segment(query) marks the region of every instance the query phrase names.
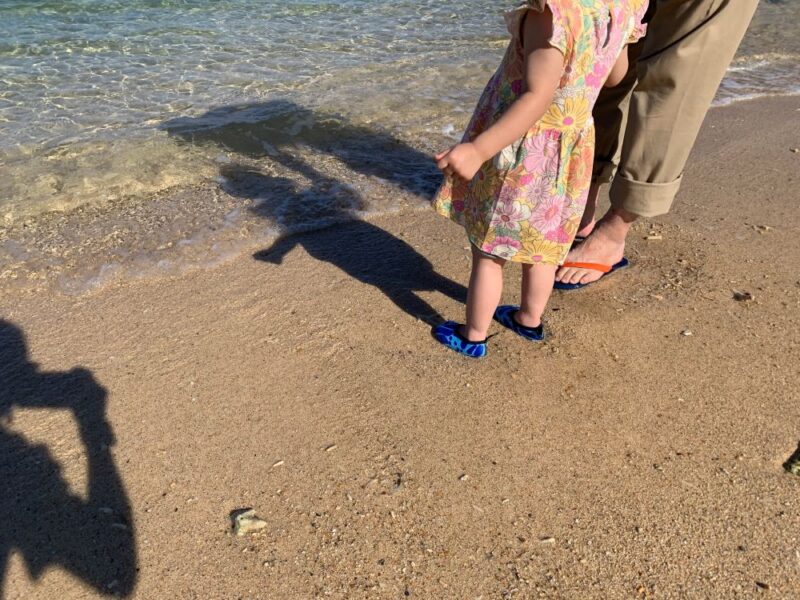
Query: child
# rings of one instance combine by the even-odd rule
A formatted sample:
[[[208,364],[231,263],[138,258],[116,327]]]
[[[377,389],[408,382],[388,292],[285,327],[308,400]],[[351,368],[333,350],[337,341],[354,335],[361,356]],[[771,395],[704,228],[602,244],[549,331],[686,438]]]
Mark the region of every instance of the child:
[[[446,178],[433,203],[437,212],[463,225],[471,243],[473,260],[464,325],[449,321],[434,328],[435,339],[458,352],[477,359],[486,355],[486,336],[493,318],[527,340],[543,340],[542,314],[553,288],[556,268],[563,262],[575,236],[586,202],[594,155],[594,128],[590,113],[602,86],[618,84],[628,69],[626,45],[644,36],[643,18],[648,0],[530,0],[505,16],[512,39],[501,64],[484,91],[462,142],[435,157]],[[521,306],[498,306],[502,291],[502,267],[507,261],[522,262]]]

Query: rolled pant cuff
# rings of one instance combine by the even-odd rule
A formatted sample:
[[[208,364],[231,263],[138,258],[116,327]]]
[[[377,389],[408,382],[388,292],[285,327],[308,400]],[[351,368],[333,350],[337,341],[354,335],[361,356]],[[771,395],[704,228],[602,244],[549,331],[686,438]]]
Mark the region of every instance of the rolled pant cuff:
[[[669,212],[675,197],[680,187],[682,176],[669,183],[649,183],[630,180],[617,173],[612,182],[609,193],[612,206],[642,217],[654,217],[666,214]]]

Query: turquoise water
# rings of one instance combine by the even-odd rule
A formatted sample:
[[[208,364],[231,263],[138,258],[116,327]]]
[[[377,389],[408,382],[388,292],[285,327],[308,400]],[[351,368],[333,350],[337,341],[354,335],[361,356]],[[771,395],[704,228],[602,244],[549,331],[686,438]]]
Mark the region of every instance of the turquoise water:
[[[479,2],[446,3],[426,1],[347,0],[343,2],[253,1],[146,1],[116,2],[86,0],[62,2],[0,1],[0,158],[13,177],[0,182],[0,209],[14,216],[155,191],[194,181],[198,173],[208,177],[212,170],[197,152],[172,145],[158,126],[175,116],[196,116],[217,107],[287,98],[302,106],[340,112],[363,122],[392,115],[385,125],[423,128],[436,118],[422,109],[426,101],[468,105],[471,91],[496,59],[502,33],[497,11],[478,19]],[[465,77],[464,64],[476,61],[477,81],[454,93],[437,85],[438,76],[451,65]],[[397,110],[402,106],[410,110],[404,115]],[[442,37],[443,24],[449,36]]]
[[[21,1],[0,0],[0,224],[10,229],[52,211],[110,210],[108,219],[119,219],[120,202],[140,202],[199,185],[217,187],[209,197],[236,197],[229,184],[231,164],[248,161],[248,169],[306,186],[307,214],[294,224],[305,229],[330,222],[342,215],[330,210],[331,195],[312,183],[327,179],[352,188],[348,206],[352,213],[366,214],[390,211],[424,193],[430,173],[420,167],[425,152],[460,133],[484,82],[496,65],[507,41],[500,13],[514,2],[415,0],[268,1],[240,0]],[[764,2],[718,96],[717,104],[763,95],[800,92],[799,42],[800,1]],[[194,212],[212,215],[198,224],[140,234],[141,239],[157,239],[160,245],[196,239],[202,227],[218,221],[240,225],[236,211],[253,216],[245,205],[219,215],[209,202],[194,207]],[[389,154],[385,164],[357,170],[345,155],[370,155],[370,146],[392,140],[403,145],[403,153]],[[7,232],[0,239],[0,261],[40,255],[43,251],[16,240]],[[273,212],[259,221],[272,232],[289,229],[287,218]],[[299,169],[287,158],[289,150],[316,171]],[[147,218],[176,222],[178,215],[152,213]],[[100,225],[85,236],[108,234]],[[246,236],[259,227],[248,220]],[[395,167],[402,163],[408,173],[397,175]],[[413,170],[424,171],[417,182]]]

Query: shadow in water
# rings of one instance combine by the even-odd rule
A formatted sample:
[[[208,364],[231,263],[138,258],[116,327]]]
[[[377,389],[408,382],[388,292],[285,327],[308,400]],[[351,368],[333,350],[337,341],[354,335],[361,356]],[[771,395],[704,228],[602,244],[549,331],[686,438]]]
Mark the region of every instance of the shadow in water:
[[[178,117],[165,122],[159,128],[175,138],[197,145],[221,148],[230,153],[253,159],[267,159],[283,165],[292,157],[292,150],[303,147],[312,149],[321,155],[326,154],[333,157],[357,173],[376,177],[391,183],[403,190],[429,199],[440,183],[441,176],[430,156],[399,140],[389,132],[352,123],[340,115],[312,110],[283,99],[264,102],[217,107],[197,117]]]
[[[466,299],[466,288],[436,273],[429,261],[406,242],[369,222],[358,220],[358,214],[368,208],[363,196],[350,182],[342,179],[348,171],[379,178],[406,192],[429,198],[436,188],[441,178],[430,157],[388,134],[350,123],[340,116],[316,113],[287,101],[217,108],[197,118],[178,118],[165,123],[162,128],[172,135],[191,143],[216,146],[248,159],[262,159],[288,177],[264,173],[259,166],[231,163],[222,166],[223,188],[229,194],[252,201],[252,212],[274,224],[287,235],[270,247],[255,254],[256,259],[277,264],[296,247],[300,246],[317,259],[334,265],[355,279],[378,288],[407,314],[434,323],[442,317],[415,292],[429,291],[442,293],[460,302]],[[345,165],[344,174],[329,174],[297,149],[310,151],[311,156],[332,158]]]
[[[43,372],[28,360],[24,335],[18,326],[0,319],[0,500],[0,598],[4,597],[3,584],[9,556],[13,552],[19,552],[32,578],[38,578],[49,567],[62,567],[101,593],[117,596],[129,596],[133,592],[137,576],[137,563],[130,504],[109,448],[114,442],[113,431],[105,416],[106,392],[87,370],[77,368],[67,372]],[[32,444],[9,428],[14,407],[29,409],[68,409],[77,423],[88,462],[88,497],[84,499],[72,493],[62,475],[60,466],[44,445]]]

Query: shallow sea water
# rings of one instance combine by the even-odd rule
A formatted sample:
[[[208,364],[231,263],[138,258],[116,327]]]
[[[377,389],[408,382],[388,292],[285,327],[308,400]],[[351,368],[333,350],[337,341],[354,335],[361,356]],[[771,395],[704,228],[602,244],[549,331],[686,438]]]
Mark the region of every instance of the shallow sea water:
[[[507,44],[499,5],[475,0],[448,2],[425,0],[258,1],[254,0],[0,0],[0,285],[25,285],[53,279],[65,290],[79,292],[120,276],[177,271],[221,259],[250,244],[267,243],[283,233],[317,228],[346,219],[422,205],[438,180],[427,155],[461,133],[481,89]],[[764,95],[800,93],[800,1],[762,2],[750,31],[719,92],[717,105]]]

